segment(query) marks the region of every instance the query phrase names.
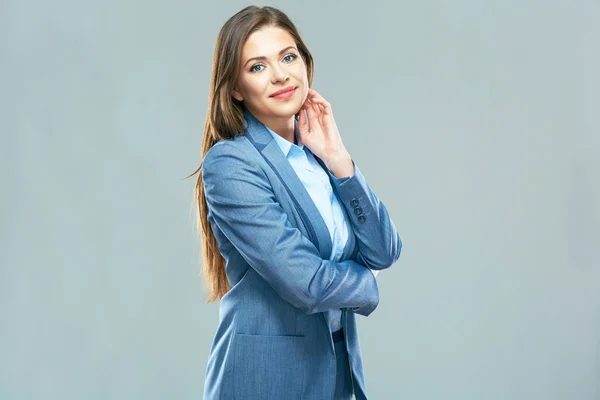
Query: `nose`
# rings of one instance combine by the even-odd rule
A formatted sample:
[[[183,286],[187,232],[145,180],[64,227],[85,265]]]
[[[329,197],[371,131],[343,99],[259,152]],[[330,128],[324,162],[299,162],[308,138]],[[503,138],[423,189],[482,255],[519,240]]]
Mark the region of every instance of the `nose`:
[[[272,68],[272,75],[271,77],[272,83],[283,82],[285,82],[289,77],[289,75],[285,69],[280,66],[278,66]]]

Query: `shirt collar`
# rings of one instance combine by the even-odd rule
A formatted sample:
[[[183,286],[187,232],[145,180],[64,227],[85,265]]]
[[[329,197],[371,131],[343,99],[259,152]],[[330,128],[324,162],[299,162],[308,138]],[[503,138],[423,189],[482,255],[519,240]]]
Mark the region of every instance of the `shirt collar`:
[[[294,121],[294,132],[296,139],[298,143],[297,145],[288,141],[273,131],[265,125],[265,127],[273,137],[276,142],[281,149],[284,155],[287,157],[293,145],[303,151],[304,150],[304,146],[301,140],[298,130],[298,126],[296,121]]]

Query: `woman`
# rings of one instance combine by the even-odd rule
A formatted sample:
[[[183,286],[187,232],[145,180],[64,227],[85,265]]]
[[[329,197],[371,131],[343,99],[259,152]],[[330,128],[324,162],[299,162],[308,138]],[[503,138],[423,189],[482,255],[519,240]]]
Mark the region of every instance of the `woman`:
[[[342,143],[329,103],[310,87],[313,73],[312,57],[293,24],[284,13],[274,8],[249,6],[226,21],[218,36],[214,56],[207,117],[202,145],[203,159],[195,186],[202,239],[204,276],[210,291],[209,302],[220,299],[220,320],[210,351],[204,394],[204,399],[351,399],[353,392],[357,399],[366,399],[366,393],[355,314],[367,316],[379,305],[376,271],[388,268],[400,257],[401,241],[385,207],[370,189]]]

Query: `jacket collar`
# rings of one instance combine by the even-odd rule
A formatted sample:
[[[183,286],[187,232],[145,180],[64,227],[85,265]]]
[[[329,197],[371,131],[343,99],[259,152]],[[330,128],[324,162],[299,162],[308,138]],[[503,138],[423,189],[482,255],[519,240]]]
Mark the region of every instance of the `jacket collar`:
[[[331,256],[332,244],[328,229],[325,222],[321,216],[319,211],[310,197],[303,184],[298,177],[278,144],[266,127],[259,121],[248,111],[244,109],[245,129],[246,136],[257,149],[278,176],[292,198],[302,218],[311,240],[319,250],[322,259],[328,260]]]

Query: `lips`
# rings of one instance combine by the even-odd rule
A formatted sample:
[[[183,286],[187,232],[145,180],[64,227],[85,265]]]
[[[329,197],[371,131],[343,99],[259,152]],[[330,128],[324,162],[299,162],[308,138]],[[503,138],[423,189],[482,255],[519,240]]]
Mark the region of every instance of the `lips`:
[[[285,88],[277,91],[271,94],[270,97],[276,97],[293,91],[297,88],[294,86],[289,86]]]

